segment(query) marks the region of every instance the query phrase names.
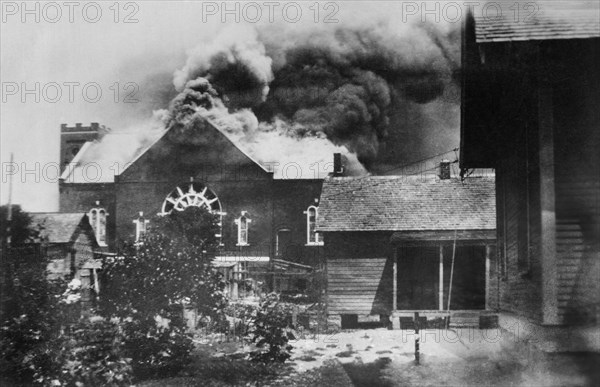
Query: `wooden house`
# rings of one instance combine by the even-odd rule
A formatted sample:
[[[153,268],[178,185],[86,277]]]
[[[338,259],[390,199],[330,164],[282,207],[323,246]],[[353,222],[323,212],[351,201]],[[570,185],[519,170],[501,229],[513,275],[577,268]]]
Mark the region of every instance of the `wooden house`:
[[[475,10],[466,20],[462,45],[463,73],[460,165],[464,174],[474,168],[495,168],[496,174],[498,268],[501,278],[499,285],[499,308],[509,315],[543,325],[566,325],[598,322],[600,311],[600,102],[600,3],[575,1],[539,1],[529,3],[528,14],[516,19],[512,2],[502,6],[500,14],[492,19]]]
[[[471,179],[465,182],[450,174],[448,163],[442,163],[440,175],[406,176],[372,176],[359,178],[331,177],[324,181],[319,210],[318,232],[323,232],[326,250],[327,306],[329,322],[344,325],[343,321],[359,320],[370,315],[379,315],[385,321],[387,316],[393,316],[392,322],[397,325],[400,315],[416,311],[483,310],[495,308],[495,274],[494,270],[495,213],[494,178],[490,176]]]
[[[98,272],[101,268],[101,263],[97,256],[99,246],[96,240],[94,232],[87,215],[83,213],[32,213],[32,225],[40,230],[40,235],[42,250],[47,256],[49,260],[47,269],[49,278],[54,279],[62,278],[66,280],[77,279],[81,281],[82,289],[82,301],[86,303],[91,302],[99,292]]]

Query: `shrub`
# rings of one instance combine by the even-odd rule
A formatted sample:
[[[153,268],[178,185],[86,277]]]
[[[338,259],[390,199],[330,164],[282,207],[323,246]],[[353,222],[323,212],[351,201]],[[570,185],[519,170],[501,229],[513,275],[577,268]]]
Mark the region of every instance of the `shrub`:
[[[126,338],[124,343],[126,356],[131,357],[134,375],[139,379],[146,379],[157,376],[166,377],[175,375],[190,363],[190,355],[193,349],[193,343],[191,337],[185,330],[185,324],[174,320],[169,321],[168,325],[160,325],[153,319],[133,319],[125,322],[123,328]]]
[[[95,321],[83,320],[73,326],[56,340],[53,346],[55,353],[55,362],[60,365],[59,371],[53,380],[53,385],[57,382],[64,386],[81,385],[92,386],[97,385],[122,386],[131,385],[132,377],[131,359],[124,357],[124,339],[119,327],[116,323],[100,319]]]
[[[103,268],[104,291],[101,300],[101,310],[105,316],[118,318],[124,322],[125,339],[125,353],[132,358],[133,372],[137,378],[148,378],[157,375],[174,375],[189,363],[191,351],[193,347],[191,335],[187,334],[183,313],[183,305],[195,308],[200,315],[215,319],[226,305],[223,280],[211,264],[218,241],[218,216],[203,208],[190,207],[183,211],[174,211],[170,214],[154,218],[148,232],[140,243],[126,245],[116,257],[109,257],[105,260]],[[161,318],[166,324],[157,324],[156,317]]]
[[[289,343],[290,340],[295,340],[294,329],[292,322],[292,307],[279,301],[279,295],[271,293],[261,303],[256,315],[252,332],[252,340],[258,348],[267,347],[266,351],[258,351],[251,354],[251,358],[256,361],[267,362],[278,362],[282,363],[291,357],[291,351],[293,347]]]
[[[212,385],[211,382],[216,385],[238,386],[251,385],[267,385],[279,376],[283,370],[280,364],[276,363],[269,363],[253,362],[246,359],[233,359],[229,356],[222,356],[220,357],[206,357],[200,358],[195,366],[194,371],[198,377],[202,379],[202,385]],[[224,384],[216,384],[220,382]]]
[[[259,308],[258,305],[238,302],[239,303],[230,303],[224,310],[224,317],[227,322],[227,333],[235,332],[235,334],[241,337],[246,337],[251,333],[257,314]]]
[[[53,365],[52,358],[48,353],[49,343],[58,331],[58,324],[61,320],[61,311],[59,307],[59,298],[63,285],[61,281],[51,282],[47,280],[45,268],[47,261],[38,248],[33,247],[11,248],[4,253],[0,275],[11,274],[2,284],[2,320],[0,328],[0,374],[6,378],[22,384],[30,384],[34,382],[35,370],[43,370],[44,373],[51,374]]]
[[[36,319],[25,314],[19,317],[14,318],[2,325],[0,333],[0,369],[4,377],[21,384],[31,384],[42,375],[51,375],[55,374],[53,356],[49,348],[52,348],[49,342],[49,333],[46,326]]]
[[[25,314],[6,323],[1,329],[2,372],[13,381],[28,385],[60,386],[89,385],[101,385],[118,386],[131,384],[131,372],[130,359],[124,358],[123,339],[120,328],[116,323],[97,318],[92,321],[88,319],[81,319],[72,323],[65,317],[72,316],[78,309],[78,287],[76,281],[72,281],[65,293],[56,297],[57,302],[53,314],[47,313],[48,320],[40,320],[41,314]]]

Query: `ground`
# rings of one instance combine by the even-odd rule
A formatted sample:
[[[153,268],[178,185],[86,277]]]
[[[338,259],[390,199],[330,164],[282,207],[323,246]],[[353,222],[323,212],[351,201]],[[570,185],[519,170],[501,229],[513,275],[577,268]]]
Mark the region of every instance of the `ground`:
[[[415,336],[413,331],[373,329],[344,331],[334,334],[310,335],[294,342],[293,356],[286,366],[278,367],[260,366],[242,359],[249,348],[238,342],[203,342],[199,344],[196,362],[188,370],[186,376],[142,384],[147,387],[193,385],[217,386],[240,385],[276,386],[328,386],[385,387],[415,385],[424,386],[570,386],[595,385],[600,378],[598,367],[600,355],[584,353],[542,355],[523,342],[501,330],[460,329],[456,330],[422,330],[420,334],[420,365],[415,364]]]

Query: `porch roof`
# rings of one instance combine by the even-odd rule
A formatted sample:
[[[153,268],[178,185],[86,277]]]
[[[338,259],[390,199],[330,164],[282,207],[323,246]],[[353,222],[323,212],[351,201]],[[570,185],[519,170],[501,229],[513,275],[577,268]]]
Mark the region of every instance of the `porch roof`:
[[[476,38],[477,43],[487,43],[513,41],[595,38],[600,37],[600,5],[597,1],[563,0],[519,0],[509,2],[487,1],[472,12],[475,20]]]
[[[496,239],[495,230],[462,230],[458,231],[450,230],[439,230],[435,231],[406,231],[394,232],[389,240],[393,243],[420,242],[433,241],[437,242],[444,241],[452,242],[456,238],[457,241],[468,241],[479,240],[477,241],[487,240],[491,241]]]
[[[413,176],[370,176],[361,178],[331,177],[324,181],[319,207],[317,231],[324,232],[347,231],[426,231],[430,232],[444,230],[494,230],[496,225],[495,214],[495,188],[494,177],[468,178],[464,182],[455,178],[442,180],[437,177]]]

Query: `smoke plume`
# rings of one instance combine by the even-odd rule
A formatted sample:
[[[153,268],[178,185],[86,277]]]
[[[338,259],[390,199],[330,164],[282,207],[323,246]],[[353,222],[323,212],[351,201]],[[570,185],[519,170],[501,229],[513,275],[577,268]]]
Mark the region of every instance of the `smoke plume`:
[[[162,119],[155,119],[148,134],[135,135],[135,145],[113,153],[113,158],[124,160],[141,152],[162,133],[157,126],[177,132],[176,140],[188,143],[202,142],[202,120],[210,121],[244,151],[263,164],[278,163],[282,165],[293,163],[301,166],[303,178],[316,177],[314,169],[324,172],[331,169],[332,153],[342,153],[345,157],[345,171],[352,174],[385,173],[397,165],[456,147],[458,142],[459,90],[457,81],[460,33],[457,27],[441,24],[433,25],[419,21],[402,23],[388,16],[338,25],[284,26],[278,24],[258,26],[229,26],[189,51],[182,67],[174,72],[171,86],[165,88],[163,72],[154,77],[158,95],[149,101],[164,101],[165,97],[172,98],[167,109],[154,112]],[[97,152],[109,147],[99,145]]]
[[[342,151],[348,159],[359,161],[370,170],[377,171],[381,165],[404,161],[416,144],[421,151],[428,144],[441,143],[448,148],[455,144],[448,144],[456,134],[457,96],[447,92],[456,90],[455,76],[459,56],[458,31],[422,23],[398,23],[392,20],[377,20],[360,25],[313,29],[282,29],[280,25],[260,28],[238,26],[222,31],[218,38],[191,50],[184,67],[174,73],[174,86],[182,92],[174,99],[170,109],[172,122],[179,122],[189,115],[200,114],[215,123],[237,143],[262,161],[328,162],[333,151]],[[432,133],[433,127],[436,139],[423,137],[423,132]],[[359,173],[364,172],[357,162],[352,169]],[[393,115],[400,111],[412,117]]]

